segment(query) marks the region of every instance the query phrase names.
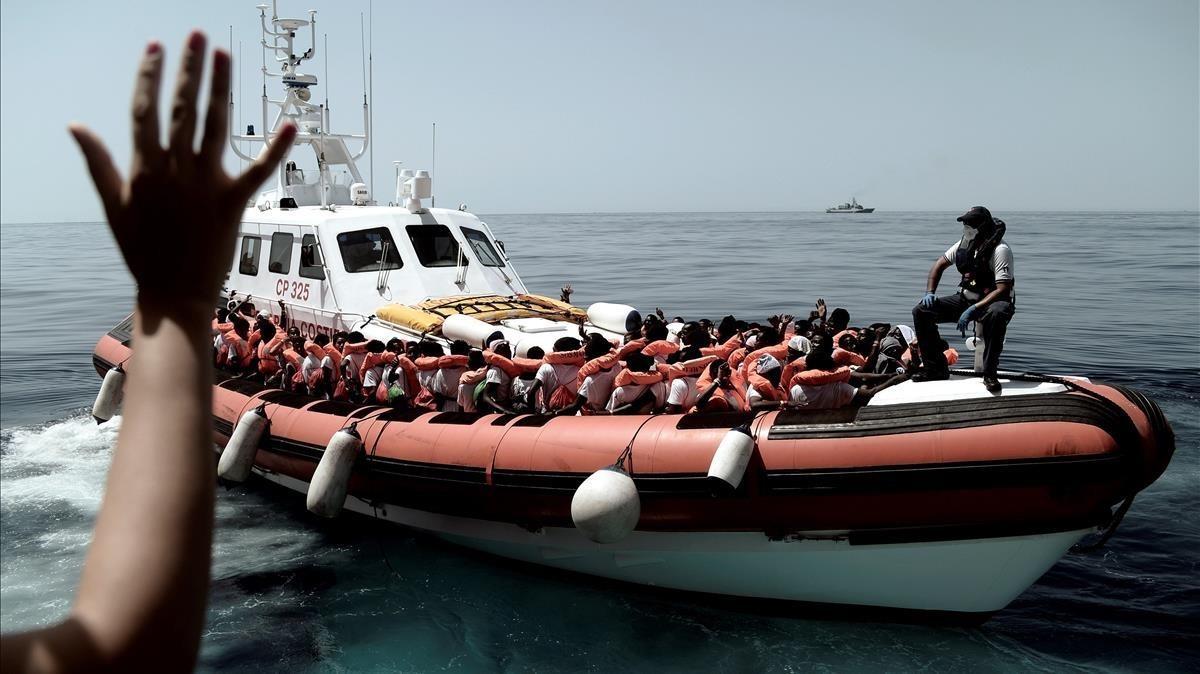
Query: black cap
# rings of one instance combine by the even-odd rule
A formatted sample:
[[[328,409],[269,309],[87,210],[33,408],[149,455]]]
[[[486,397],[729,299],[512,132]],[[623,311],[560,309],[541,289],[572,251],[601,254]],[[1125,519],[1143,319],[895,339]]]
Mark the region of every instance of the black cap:
[[[992,222],[992,216],[987,208],[982,206],[974,206],[957,218],[956,220],[960,222]]]

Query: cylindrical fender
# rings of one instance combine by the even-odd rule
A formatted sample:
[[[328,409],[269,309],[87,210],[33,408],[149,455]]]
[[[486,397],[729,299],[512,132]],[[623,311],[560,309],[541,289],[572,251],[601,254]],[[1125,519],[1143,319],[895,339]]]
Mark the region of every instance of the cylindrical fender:
[[[741,483],[754,450],[755,442],[748,424],[729,430],[721,441],[711,461],[707,475],[715,491],[728,493],[734,491]]]
[[[306,498],[306,506],[309,511],[320,516],[330,518],[336,517],[343,508],[347,494],[349,481],[353,468],[362,446],[362,440],[353,423],[350,427],[341,429],[333,435],[326,447],[310,482]]]
[[[587,310],[588,319],[593,325],[615,333],[624,334],[635,331],[641,326],[641,317],[639,312],[631,306],[620,304],[598,302],[589,306]]]
[[[571,502],[571,517],[576,527],[589,539],[597,543],[614,543],[624,539],[635,527],[640,517],[640,499],[634,482],[627,472],[615,465],[598,470],[592,474],[576,489]]]
[[[268,424],[264,403],[258,407],[246,412],[241,416],[220,456],[217,471],[219,477],[232,482],[243,482],[248,478],[251,472],[260,442]]]
[[[123,385],[125,377],[125,372],[120,364],[106,372],[99,391],[93,405],[92,414],[98,425],[105,422],[115,416],[123,398]]]

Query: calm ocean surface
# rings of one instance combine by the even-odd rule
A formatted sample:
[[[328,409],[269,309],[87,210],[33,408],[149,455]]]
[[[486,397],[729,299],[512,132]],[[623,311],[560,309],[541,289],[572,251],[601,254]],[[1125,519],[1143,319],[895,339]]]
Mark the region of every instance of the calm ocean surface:
[[[1164,475],[1138,498],[1117,534],[1102,552],[1065,558],[1011,606],[978,629],[831,621],[749,611],[502,563],[392,527],[348,517],[328,524],[307,516],[300,496],[258,483],[219,492],[213,585],[200,666],[202,670],[287,671],[1019,671],[1036,670],[1197,671],[1200,661],[1200,220],[1196,213],[996,213],[1008,222],[1019,298],[1002,365],[1008,368],[1077,374],[1140,388],[1159,401],[1178,434],[1178,452]],[[843,216],[808,213],[506,215],[486,217],[533,291],[555,296],[562,283],[572,282],[578,305],[606,299],[693,318],[734,314],[752,321],[780,311],[804,316],[817,296],[850,310],[854,324],[907,322],[931,262],[959,236],[954,214],[914,213]],[[0,629],[11,630],[53,622],[69,607],[101,494],[117,424],[98,428],[86,413],[99,384],[89,360],[93,344],[131,308],[131,282],[104,224],[3,225],[0,234]]]

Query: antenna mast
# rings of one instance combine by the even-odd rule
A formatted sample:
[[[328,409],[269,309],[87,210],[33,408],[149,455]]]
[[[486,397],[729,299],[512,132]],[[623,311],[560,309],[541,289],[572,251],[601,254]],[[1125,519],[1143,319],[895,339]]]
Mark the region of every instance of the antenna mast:
[[[432,122],[432,137],[431,160],[431,167],[430,171],[431,177],[431,183],[433,182],[432,178],[436,177],[436,122]],[[431,208],[436,206],[436,196],[431,193]]]

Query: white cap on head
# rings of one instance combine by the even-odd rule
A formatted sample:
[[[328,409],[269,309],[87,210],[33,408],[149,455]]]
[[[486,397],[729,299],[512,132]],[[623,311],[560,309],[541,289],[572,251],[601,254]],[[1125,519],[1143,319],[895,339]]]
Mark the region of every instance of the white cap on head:
[[[487,347],[488,350],[494,351],[502,345],[507,345],[509,344],[508,340],[501,338],[497,338],[488,344]]]
[[[774,357],[768,354],[764,354],[757,359],[757,371],[760,373],[764,373],[781,367],[780,362]]]
[[[896,326],[896,328],[901,334],[907,344],[912,344],[917,342],[916,334],[913,328],[909,326],[901,324]]]
[[[269,320],[270,316],[269,313],[264,310],[257,311],[257,318],[265,320]]]
[[[806,354],[808,354],[811,350],[811,343],[809,339],[802,335],[795,335],[788,341],[788,349]]]

